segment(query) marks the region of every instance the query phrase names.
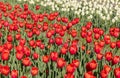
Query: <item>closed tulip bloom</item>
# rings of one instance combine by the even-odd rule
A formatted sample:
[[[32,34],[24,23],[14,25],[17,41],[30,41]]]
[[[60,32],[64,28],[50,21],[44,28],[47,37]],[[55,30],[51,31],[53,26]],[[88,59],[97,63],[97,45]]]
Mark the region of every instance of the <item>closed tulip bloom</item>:
[[[29,57],[26,57],[22,59],[22,64],[25,66],[30,66],[32,64]]]
[[[31,70],[31,74],[32,76],[36,76],[38,74],[39,70],[37,67],[32,67]]]
[[[120,68],[115,68],[114,71],[115,78],[120,78]]]
[[[18,78],[18,71],[16,70],[12,70],[11,73],[11,78]]]
[[[84,75],[84,78],[96,78],[90,70],[88,73],[87,71]]]
[[[59,68],[63,68],[66,64],[65,60],[62,58],[58,58],[57,63],[57,67]]]
[[[113,56],[112,53],[113,52],[106,52],[105,54],[105,58],[107,61],[111,61]]]
[[[51,60],[53,61],[57,61],[58,55],[58,53],[56,52],[51,52],[50,55]]]
[[[87,71],[91,71],[97,68],[97,62],[94,60],[91,61],[86,64],[86,67]]]
[[[42,58],[42,60],[44,63],[48,63],[49,61],[49,56],[48,55],[44,55]]]
[[[2,70],[1,73],[6,76],[8,76],[10,72],[10,67],[6,65],[7,66],[2,66]]]

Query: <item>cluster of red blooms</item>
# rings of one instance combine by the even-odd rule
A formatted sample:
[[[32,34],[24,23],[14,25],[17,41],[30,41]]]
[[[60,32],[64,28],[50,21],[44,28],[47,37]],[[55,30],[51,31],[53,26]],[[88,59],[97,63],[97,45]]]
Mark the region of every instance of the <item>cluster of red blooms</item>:
[[[87,22],[87,24],[86,25],[81,27],[80,33],[79,34],[76,28],[75,30],[75,25],[79,23],[79,18],[74,18],[74,19],[70,21],[67,17],[60,17],[58,12],[54,12],[49,14],[47,13],[36,13],[29,9],[29,8],[28,4],[24,4],[24,8],[21,8],[19,4],[14,6],[14,7],[7,3],[0,2],[0,37],[2,41],[1,40],[0,47],[0,60],[5,61],[10,61],[10,57],[14,57],[13,53],[14,54],[15,54],[17,61],[21,61],[22,65],[26,67],[31,66],[30,72],[32,76],[34,76],[38,75],[40,71],[38,67],[34,65],[32,60],[30,59],[34,59],[34,61],[39,60],[40,56],[40,53],[35,51],[33,53],[33,49],[38,48],[41,50],[51,49],[51,46],[58,47],[59,51],[51,51],[50,53],[44,54],[43,52],[42,61],[47,64],[50,61],[54,62],[57,64],[57,68],[61,70],[64,66],[66,69],[66,73],[63,78],[75,78],[74,73],[79,66],[80,66],[80,62],[79,59],[73,59],[71,63],[69,65],[67,62],[65,58],[59,56],[61,55],[65,55],[69,52],[71,56],[72,56],[76,55],[79,49],[85,50],[85,46],[79,47],[80,38],[85,39],[87,44],[93,43],[95,43],[94,44],[93,48],[96,55],[97,60],[102,60],[103,56],[108,62],[112,62],[112,66],[113,65],[120,63],[120,56],[116,55],[115,55],[110,51],[105,52],[105,54],[102,53],[102,49],[103,50],[105,45],[110,45],[111,50],[112,49],[116,48],[120,48],[120,40],[113,42],[111,40],[112,35],[113,37],[118,38],[120,33],[120,29],[118,28],[110,28],[110,34],[104,34],[104,30],[100,28],[92,28],[92,22]],[[84,74],[84,78],[96,78],[96,76],[94,76],[93,70],[97,69],[98,64],[96,60],[90,60],[86,65],[86,71]],[[19,73],[17,69],[11,70],[11,67],[8,65],[0,64],[0,74],[7,76],[10,74],[11,78],[18,78]],[[100,73],[101,78],[107,78],[108,73],[112,70],[112,67],[105,65],[103,69]],[[120,69],[119,67],[114,69],[114,74],[116,78],[120,78]],[[43,35],[47,40],[46,42],[41,39],[36,38],[41,35]],[[40,10],[40,6],[38,4],[35,8],[36,12]],[[78,34],[82,35],[77,40],[76,37],[78,37]],[[20,78],[27,78],[27,76],[20,76]],[[103,38],[104,39],[100,40],[102,36]],[[51,23],[54,22],[53,24]],[[60,23],[62,22],[63,24]],[[14,49],[15,51],[12,50]],[[91,51],[86,51],[89,52]]]

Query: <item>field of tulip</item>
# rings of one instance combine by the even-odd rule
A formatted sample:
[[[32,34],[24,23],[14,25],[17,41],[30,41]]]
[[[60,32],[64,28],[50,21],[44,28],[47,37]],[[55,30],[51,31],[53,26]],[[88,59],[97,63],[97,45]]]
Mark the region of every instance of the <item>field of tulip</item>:
[[[120,1],[118,0],[93,0],[86,2],[84,2],[88,0],[80,0],[78,3],[77,0],[38,0],[2,0],[0,3],[0,78],[120,78],[120,5],[119,7]],[[109,9],[107,5],[110,5]],[[102,10],[99,8],[102,7]]]

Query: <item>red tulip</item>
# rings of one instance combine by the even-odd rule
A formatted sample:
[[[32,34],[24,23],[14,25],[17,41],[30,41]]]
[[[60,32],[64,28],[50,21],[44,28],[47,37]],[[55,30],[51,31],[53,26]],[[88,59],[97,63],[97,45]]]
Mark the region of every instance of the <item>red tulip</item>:
[[[28,31],[27,34],[27,35],[30,39],[33,35],[33,32],[32,31]]]
[[[92,25],[92,22],[87,22],[86,27],[88,29],[90,29]]]
[[[63,43],[63,39],[61,37],[57,37],[56,36],[55,41],[58,46],[62,44]]]
[[[100,37],[100,35],[96,33],[94,36],[94,37],[97,41]]]
[[[62,58],[58,58],[57,63],[57,67],[59,68],[63,68],[64,67],[66,63],[64,59]]]
[[[75,46],[78,44],[78,40],[76,39],[77,40],[72,40],[72,45],[76,45]]]
[[[111,40],[110,41],[110,36],[109,35],[105,35],[104,38],[105,43],[108,44],[109,44]]]
[[[80,33],[82,38],[86,38],[87,34],[87,32],[83,31]]]
[[[40,6],[38,5],[36,5],[36,10],[39,10],[40,8]]]
[[[97,45],[95,45],[94,48],[95,53],[98,54],[101,52],[102,48],[101,46]]]
[[[72,73],[70,74],[74,73],[75,69],[75,66],[72,64],[68,64],[66,67],[67,74],[68,73]]]
[[[57,20],[58,22],[62,20],[61,19],[60,17],[57,17]]]
[[[104,30],[102,29],[100,29],[99,32],[100,35],[103,35],[104,34]]]
[[[107,78],[108,74],[108,72],[104,70],[103,69],[100,73],[100,77],[103,78]]]
[[[86,67],[87,71],[91,71],[97,68],[97,62],[94,60],[91,61],[86,64]]]
[[[116,78],[120,78],[120,68],[115,68],[114,70],[114,74]]]
[[[42,59],[44,63],[48,63],[49,59],[49,57],[50,56],[46,55],[42,57]]]
[[[25,45],[26,41],[25,39],[20,39],[19,44],[21,45]]]
[[[119,63],[120,61],[120,56],[114,56],[112,59],[112,63],[113,65]]]
[[[36,40],[36,46],[38,46],[39,47],[41,43],[41,40]]]
[[[118,38],[119,36],[119,32],[116,32],[116,30],[113,34],[115,38]]]
[[[53,44],[54,43],[54,39],[53,38],[49,38],[49,44]]]
[[[10,53],[8,52],[2,52],[1,57],[2,60],[4,61],[9,60]]]
[[[71,45],[69,49],[70,54],[73,55],[77,53],[77,46],[73,45]]]
[[[67,49],[64,47],[63,46],[60,50],[61,55],[62,54],[66,54],[67,53]]]
[[[19,78],[27,78],[27,76],[22,76]]]
[[[75,78],[74,74],[68,73],[64,75],[64,78]]]
[[[72,21],[68,23],[67,27],[70,28],[77,23],[76,22],[74,19]]]
[[[80,63],[79,60],[76,59],[72,61],[73,64],[76,68],[79,67]]]
[[[46,37],[49,38],[51,38],[53,34],[51,33],[53,32],[49,31],[46,33]]]
[[[78,23],[79,23],[80,19],[78,18],[74,18],[72,21],[73,26],[74,25]]]
[[[105,40],[110,40],[110,35],[104,35],[104,40],[107,41]]]
[[[1,44],[0,47],[0,53],[3,53],[1,52],[5,49],[4,48]]]
[[[17,48],[15,48],[17,52],[20,51],[24,51],[24,48],[23,47],[25,46],[19,45],[17,46],[15,47]]]
[[[19,33],[15,35],[16,40],[20,40],[21,38],[21,34]]]
[[[93,42],[92,41],[92,37],[91,36],[87,36],[86,38],[86,42],[89,43]]]
[[[24,46],[24,54],[28,57],[29,57],[31,53],[30,49],[26,46]]]
[[[110,45],[110,46],[113,50],[116,46],[116,42],[111,42]]]
[[[99,46],[104,47],[105,43],[104,39],[103,41],[102,39],[99,43]]]
[[[97,53],[97,59],[100,60],[103,58],[103,54],[99,53],[98,55]]]
[[[107,61],[111,61],[112,59],[112,55],[113,57],[112,52],[106,52],[105,54],[105,58]]]
[[[9,66],[5,65],[7,66],[2,66],[2,70],[1,73],[6,76],[8,76],[10,72],[10,70]]]
[[[86,48],[83,44],[81,47],[82,50],[85,50]]]
[[[51,52],[50,55],[51,60],[53,61],[57,61],[58,55],[58,53],[56,52]]]
[[[81,31],[86,32],[87,28],[84,26],[82,26],[81,29]]]
[[[32,64],[29,57],[25,57],[22,61],[22,64],[25,66],[30,66]]]
[[[8,35],[7,37],[7,41],[10,42],[14,41],[13,40],[12,35]]]
[[[106,65],[105,64],[103,68],[108,74],[112,69],[110,66]]]
[[[37,67],[32,67],[31,72],[32,76],[36,76],[38,74],[39,70]]]
[[[119,48],[120,48],[120,40],[116,42],[116,46]]]
[[[10,42],[6,42],[4,45],[4,49],[6,49],[10,51],[13,47],[13,44]]]
[[[24,54],[22,51],[18,51],[17,53],[16,51],[16,57],[19,61],[20,60],[23,58]]]
[[[64,47],[67,49],[69,46],[68,42],[70,41],[66,42],[63,44],[63,48]]]
[[[62,22],[67,23],[68,23],[68,18],[64,17],[61,18]]]
[[[47,31],[48,27],[46,24],[44,27],[43,25],[43,31]]]
[[[92,31],[88,31],[87,34],[87,36],[92,36]]]
[[[4,21],[4,27],[8,27],[9,26],[9,22],[8,21]]]
[[[84,78],[96,78],[90,70],[88,73],[87,71],[84,75]]]
[[[77,35],[77,32],[74,28],[71,32],[71,36],[74,37],[78,36]]]
[[[29,44],[32,48],[35,44],[35,41],[34,40],[30,40],[29,43]]]
[[[61,37],[65,35],[65,31],[63,30],[62,29],[59,33],[59,34]]]
[[[36,61],[39,57],[39,54],[35,52],[33,53],[33,57]]]
[[[27,11],[28,9],[28,4],[24,4],[24,11]]]
[[[16,70],[12,70],[11,73],[11,78],[18,78],[18,71]]]

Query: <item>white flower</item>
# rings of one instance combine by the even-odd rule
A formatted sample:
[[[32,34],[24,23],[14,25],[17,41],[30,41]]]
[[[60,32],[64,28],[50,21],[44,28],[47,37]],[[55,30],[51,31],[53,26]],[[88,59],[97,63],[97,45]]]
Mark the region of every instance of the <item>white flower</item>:
[[[20,2],[23,0],[18,0]]]
[[[67,11],[70,11],[69,7],[68,9],[67,7]]]
[[[72,12],[74,9],[75,8],[71,8]]]
[[[84,16],[85,14],[83,11],[81,15]]]
[[[42,0],[41,3],[42,6],[44,4]]]
[[[66,10],[65,6],[63,11],[67,11]]]
[[[87,19],[92,19],[94,17],[91,15],[87,17],[89,18]]]
[[[53,11],[55,11],[55,8],[52,8]]]
[[[108,12],[110,13],[110,15],[114,14],[111,12],[113,11]]]
[[[38,2],[39,2],[39,0],[35,0]]]
[[[105,19],[110,20],[110,15],[107,15],[107,18]]]
[[[89,5],[90,9],[92,7],[92,3],[90,1]]]
[[[117,15],[116,17],[114,17],[115,20],[119,20],[118,19]]]
[[[116,20],[112,19],[112,22],[115,23],[115,21]]]
[[[104,15],[102,18],[104,21],[106,19]]]
[[[86,11],[86,14],[90,13],[88,12],[90,11]]]
[[[59,8],[57,6],[56,10],[59,11]]]
[[[28,2],[31,4],[33,4],[36,3],[32,0]]]
[[[91,13],[93,14],[94,12],[92,9]]]

